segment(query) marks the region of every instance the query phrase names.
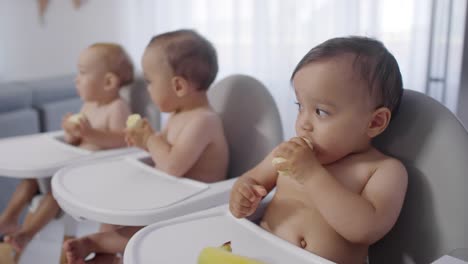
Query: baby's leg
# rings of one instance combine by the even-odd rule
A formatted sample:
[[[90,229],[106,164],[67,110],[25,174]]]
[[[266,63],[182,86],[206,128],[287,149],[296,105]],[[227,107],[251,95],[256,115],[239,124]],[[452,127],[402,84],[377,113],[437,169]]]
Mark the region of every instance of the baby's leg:
[[[38,190],[38,185],[36,179],[25,179],[20,182],[12,196],[6,208],[0,216],[0,234],[6,234],[11,233],[17,231],[18,227],[18,220],[20,215],[23,210],[28,204],[36,194]]]
[[[129,240],[136,232],[143,227],[122,227],[115,230],[97,233],[77,239],[72,239],[64,242],[64,248],[66,257],[69,264],[82,263],[87,256],[91,253],[106,253],[110,254],[123,253],[124,250]]]
[[[10,243],[16,251],[21,251],[40,230],[55,217],[56,217],[60,210],[59,206],[55,200],[50,192],[48,192],[41,201],[36,211],[28,214],[22,226],[19,231],[13,233],[5,237],[5,242]]]
[[[104,223],[100,225],[99,232],[103,232],[114,231],[124,226],[119,225],[105,224],[104,224]]]
[[[106,254],[100,253],[102,254],[96,254],[96,256],[91,260],[84,262],[87,264],[122,264],[122,259],[114,254]]]

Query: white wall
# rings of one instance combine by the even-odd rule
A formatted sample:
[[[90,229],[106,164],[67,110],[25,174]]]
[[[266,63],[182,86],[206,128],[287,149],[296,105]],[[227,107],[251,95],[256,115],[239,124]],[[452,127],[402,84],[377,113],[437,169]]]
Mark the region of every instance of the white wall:
[[[99,0],[83,1],[84,5],[80,9],[75,10],[71,0],[50,0],[48,9],[45,15],[43,24],[39,20],[37,0],[0,0],[0,81],[27,80],[60,75],[75,72],[77,58],[81,50],[90,44],[97,41],[116,42],[128,47],[130,38],[129,39],[128,6],[129,1],[123,0]]]

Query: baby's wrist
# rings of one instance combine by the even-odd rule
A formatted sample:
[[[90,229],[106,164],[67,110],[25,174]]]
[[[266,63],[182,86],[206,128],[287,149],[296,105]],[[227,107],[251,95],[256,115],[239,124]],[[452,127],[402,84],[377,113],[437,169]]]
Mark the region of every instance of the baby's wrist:
[[[150,142],[150,140],[154,134],[148,134],[150,135],[146,136],[146,140],[145,138],[143,142],[144,146],[142,146],[146,149],[149,149],[150,147],[151,140]]]

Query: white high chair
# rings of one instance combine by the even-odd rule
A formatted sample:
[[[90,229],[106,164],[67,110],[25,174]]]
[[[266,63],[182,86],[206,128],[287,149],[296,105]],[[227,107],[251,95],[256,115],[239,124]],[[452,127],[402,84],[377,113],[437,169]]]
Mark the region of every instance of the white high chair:
[[[430,263],[445,254],[464,247],[466,255],[468,247],[468,208],[466,204],[468,197],[468,161],[468,133],[453,114],[438,102],[423,94],[405,89],[400,110],[384,134],[377,139],[376,146],[386,153],[400,159],[405,165],[409,174],[409,184],[406,199],[398,222],[386,237],[370,248],[369,257],[370,263]],[[238,254],[257,259],[269,264],[282,263],[331,263],[267,233],[254,223],[263,215],[264,208],[272,194],[263,200],[258,211],[249,219],[235,219],[228,211],[227,206],[201,212],[147,226],[133,236],[125,249],[124,264],[157,263],[196,263],[197,256],[205,246],[218,246],[228,241],[232,241],[233,252]],[[466,262],[439,262],[437,263],[467,263]],[[452,256],[460,255],[452,252]]]
[[[123,155],[142,153],[138,148],[122,148],[109,150],[91,151],[79,148],[65,143],[63,130],[45,133],[0,139],[0,176],[23,179],[30,178],[38,178],[39,188],[42,193],[47,192],[50,188],[47,178],[51,177],[61,168],[75,164],[85,164],[96,160],[114,158]],[[43,263],[58,263],[60,258],[62,243],[64,235],[80,236],[98,231],[98,223],[89,222],[77,224],[71,217],[65,214],[61,217],[55,219],[48,223],[33,239],[22,252],[18,264]],[[131,102],[143,92],[147,90],[138,79],[136,83],[132,86],[127,97]],[[159,112],[149,109],[137,109],[131,108],[144,116],[149,116],[153,125],[159,126],[159,122],[154,122],[155,117],[159,118]],[[38,194],[33,200],[30,206],[30,211],[34,211],[43,196]]]
[[[78,217],[111,224],[134,226],[146,225],[159,221],[202,210],[227,202],[234,179],[209,184],[183,178],[179,178],[168,175],[148,164],[152,165],[149,154],[145,153],[107,161],[65,168],[55,175],[52,182],[54,196],[65,211],[70,214]],[[213,107],[221,115],[230,149],[229,177],[238,176],[258,162],[282,140],[282,129],[279,114],[273,99],[264,86],[253,78],[241,74],[225,78],[210,88],[208,94]]]
[[[103,159],[138,152],[137,148],[122,148],[118,149],[93,152],[75,147],[68,144],[63,141],[63,131],[54,132],[32,135],[8,138],[0,140],[0,175],[10,177],[23,179],[30,178],[38,178],[39,188],[42,193],[46,193],[50,189],[47,178],[52,176],[57,171],[61,168],[75,163],[82,164],[98,159]],[[97,225],[90,224],[82,226],[86,229],[73,226],[71,219],[66,217],[60,217],[49,222],[33,239],[25,248],[19,258],[19,264],[40,263],[58,263],[60,258],[62,241],[66,231],[68,234],[76,232],[80,234],[85,234],[97,230]],[[34,211],[43,195],[37,195],[33,200],[30,207],[30,211]],[[67,224],[68,229],[64,228]]]

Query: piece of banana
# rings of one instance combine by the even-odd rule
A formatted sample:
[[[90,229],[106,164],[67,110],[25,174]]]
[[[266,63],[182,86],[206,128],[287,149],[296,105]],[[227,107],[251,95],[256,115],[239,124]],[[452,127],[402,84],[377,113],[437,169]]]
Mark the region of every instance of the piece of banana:
[[[272,165],[276,165],[287,161],[288,160],[282,157],[277,157],[272,159]],[[281,176],[288,176],[289,172],[286,170],[280,170],[279,172],[278,170],[278,175]],[[309,147],[309,148],[313,149],[313,147],[311,143],[307,138],[303,137],[301,137],[307,144]]]
[[[140,124],[142,120],[140,115],[138,114],[133,114],[129,116],[126,122],[126,127],[130,129],[134,128],[140,125]]]
[[[78,113],[73,115],[68,118],[68,121],[72,123],[77,124],[81,121],[79,120],[86,118],[84,114],[82,113]]]
[[[237,255],[232,253],[232,249],[229,241],[220,247],[207,247],[202,250],[198,258],[198,264],[265,264],[265,263],[249,258]]]

